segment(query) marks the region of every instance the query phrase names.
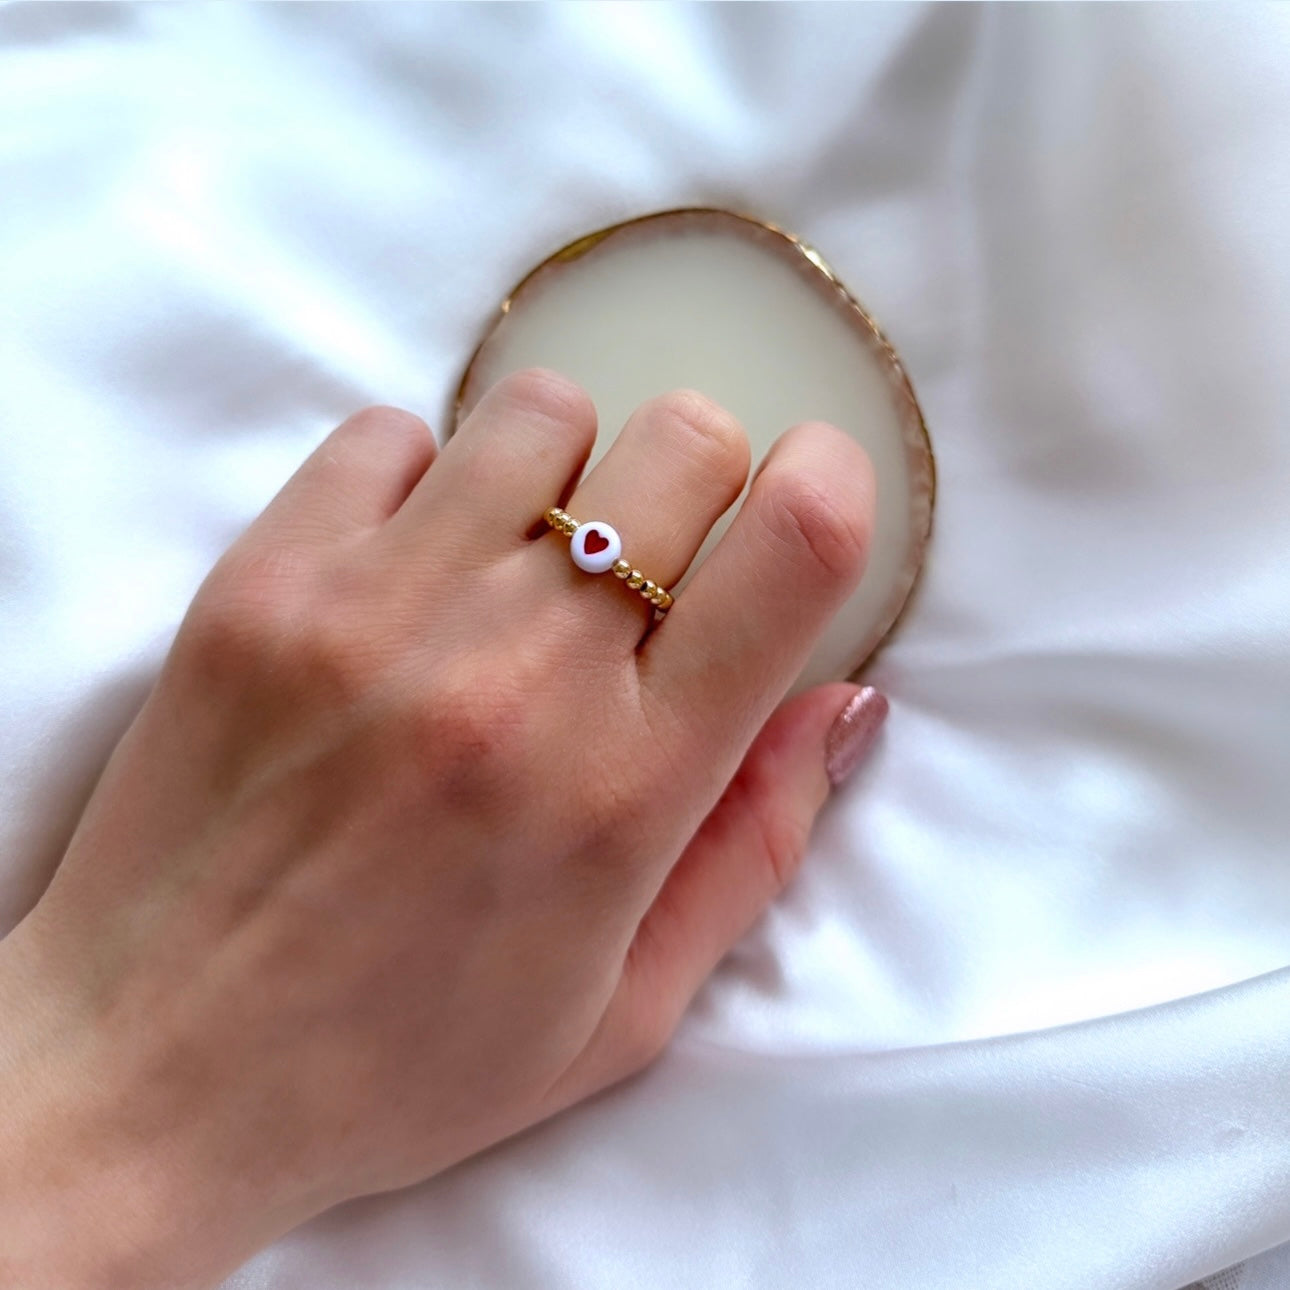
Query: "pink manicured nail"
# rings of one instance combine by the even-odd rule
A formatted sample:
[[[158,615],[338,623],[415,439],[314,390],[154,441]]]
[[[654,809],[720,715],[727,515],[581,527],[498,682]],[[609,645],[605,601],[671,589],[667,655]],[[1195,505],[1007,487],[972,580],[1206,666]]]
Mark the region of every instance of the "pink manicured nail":
[[[874,687],[865,687],[852,697],[836,716],[826,738],[825,757],[827,774],[831,784],[835,787],[848,777],[870,749],[889,710],[888,699]]]

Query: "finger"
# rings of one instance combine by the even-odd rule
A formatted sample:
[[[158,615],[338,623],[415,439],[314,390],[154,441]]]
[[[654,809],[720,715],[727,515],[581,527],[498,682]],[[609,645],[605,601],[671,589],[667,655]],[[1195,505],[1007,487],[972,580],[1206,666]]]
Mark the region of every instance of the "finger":
[[[589,396],[574,382],[555,372],[535,368],[510,374],[488,390],[446,444],[436,466],[413,492],[393,524],[417,544],[423,540],[427,526],[450,514],[451,531],[439,533],[477,551],[494,554],[525,543],[545,510],[567,496],[595,444],[597,414]]]
[[[274,528],[294,535],[336,537],[380,525],[391,517],[434,461],[437,446],[429,427],[420,417],[397,408],[377,406],[357,412],[333,431],[299,468],[266,509],[256,526]]]
[[[750,457],[747,437],[735,417],[694,391],[678,391],[647,401],[631,417],[604,456],[576,488],[566,508],[580,522],[600,521],[613,527],[621,538],[623,558],[654,583],[668,589],[685,573],[715,521],[732,505],[746,482]],[[653,608],[643,597],[601,585],[604,578],[590,578],[574,566],[566,551],[560,561],[552,563],[554,591],[583,599],[589,613],[610,614],[623,619],[637,632],[652,619]]]
[[[768,454],[739,513],[687,585],[662,626],[647,641],[641,657],[641,685],[657,709],[685,727],[709,749],[726,750],[710,767],[725,783],[737,759],[801,670],[821,631],[861,577],[872,529],[874,488],[872,469],[864,450],[846,434],[823,423],[807,423],[785,433]]]
[[[888,711],[887,699],[876,690],[837,682],[808,691],[780,706],[752,744],[732,782],[668,876],[636,933],[615,995],[591,1045],[560,1087],[559,1093],[585,1095],[646,1065],[666,1044],[689,1003],[716,966],[776,898],[799,869],[813,823],[832,786],[844,780],[870,752]]]

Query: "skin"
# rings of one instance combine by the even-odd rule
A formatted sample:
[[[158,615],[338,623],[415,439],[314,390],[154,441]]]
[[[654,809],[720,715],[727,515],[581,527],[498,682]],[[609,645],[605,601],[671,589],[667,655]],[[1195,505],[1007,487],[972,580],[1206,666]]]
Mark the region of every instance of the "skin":
[[[796,426],[776,443],[727,533],[657,628],[650,607],[611,578],[583,575],[539,518],[551,503],[619,527],[629,559],[670,587],[746,481],[749,447],[733,417],[698,395],[682,391],[643,405],[596,468],[581,478],[595,435],[595,411],[581,389],[550,371],[509,376],[486,395],[442,453],[420,420],[396,409],[367,409],[337,428],[212,571],[191,606],[153,691],[112,756],[48,892],[0,948],[0,1215],[0,1284],[31,1290],[210,1287],[273,1238],[336,1202],[422,1180],[642,1069],[664,1047],[694,991],[793,873],[829,784],[823,747],[832,721],[858,688],[832,684],[780,704],[821,630],[860,577],[871,527],[872,472],[853,440],[825,424]]]

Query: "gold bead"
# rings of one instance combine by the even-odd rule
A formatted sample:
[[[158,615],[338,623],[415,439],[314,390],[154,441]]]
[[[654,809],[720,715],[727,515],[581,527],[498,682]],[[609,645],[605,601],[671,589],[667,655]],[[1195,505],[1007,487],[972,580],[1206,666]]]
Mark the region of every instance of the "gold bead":
[[[631,563],[621,558],[616,561],[612,567],[612,571],[617,578],[624,579],[628,578],[632,571]]]
[[[665,612],[671,607],[674,602],[673,597],[670,592],[664,591],[663,596],[658,605],[659,609]]]
[[[647,599],[652,599],[658,588],[656,583],[649,579],[645,579],[639,589],[641,596]]]
[[[627,587],[636,590],[640,588],[645,580],[644,575],[634,567],[626,580]]]

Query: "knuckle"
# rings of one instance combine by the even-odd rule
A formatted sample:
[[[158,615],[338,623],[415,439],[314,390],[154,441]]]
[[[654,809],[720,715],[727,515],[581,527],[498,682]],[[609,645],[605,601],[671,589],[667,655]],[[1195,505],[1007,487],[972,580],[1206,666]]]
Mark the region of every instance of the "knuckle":
[[[505,377],[499,384],[499,391],[506,400],[545,420],[595,435],[596,413],[590,396],[577,382],[551,369],[534,367],[520,370]]]
[[[242,691],[261,683],[298,696],[304,693],[311,704],[353,702],[365,688],[376,671],[371,649],[364,646],[362,634],[354,630],[346,604],[320,593],[321,574],[289,547],[269,547],[225,558],[195,598],[179,634],[178,653],[210,682]]]
[[[206,683],[220,684],[243,674],[249,666],[255,665],[264,645],[262,633],[249,628],[244,617],[235,607],[237,601],[225,595],[211,590],[202,592],[191,604],[177,635],[170,661],[171,665],[178,665],[183,671],[194,672]]]
[[[724,481],[743,481],[749,468],[750,450],[746,434],[736,418],[713,400],[694,390],[677,390],[658,399],[654,410],[661,427],[675,440],[686,455],[706,471],[714,472]]]
[[[769,482],[770,506],[769,523],[779,536],[821,569],[831,580],[848,581],[857,579],[864,567],[869,542],[869,516],[861,494],[845,485],[794,474],[787,474]]]
[[[280,668],[290,637],[286,616],[281,609],[264,610],[240,597],[213,596],[193,603],[172,652],[175,664],[215,692],[226,697],[254,690],[260,680],[276,673]]]
[[[526,771],[531,706],[508,686],[483,682],[481,673],[469,678],[442,677],[431,684],[423,698],[410,709],[410,733],[414,748],[414,763],[431,773],[439,787],[450,798],[486,803],[493,814],[521,794],[528,779]]]
[[[304,609],[299,588],[300,556],[294,549],[281,546],[262,546],[246,551],[232,551],[221,560],[193,601],[179,633],[179,644],[209,670],[219,673],[238,673],[269,661],[292,636]]]

